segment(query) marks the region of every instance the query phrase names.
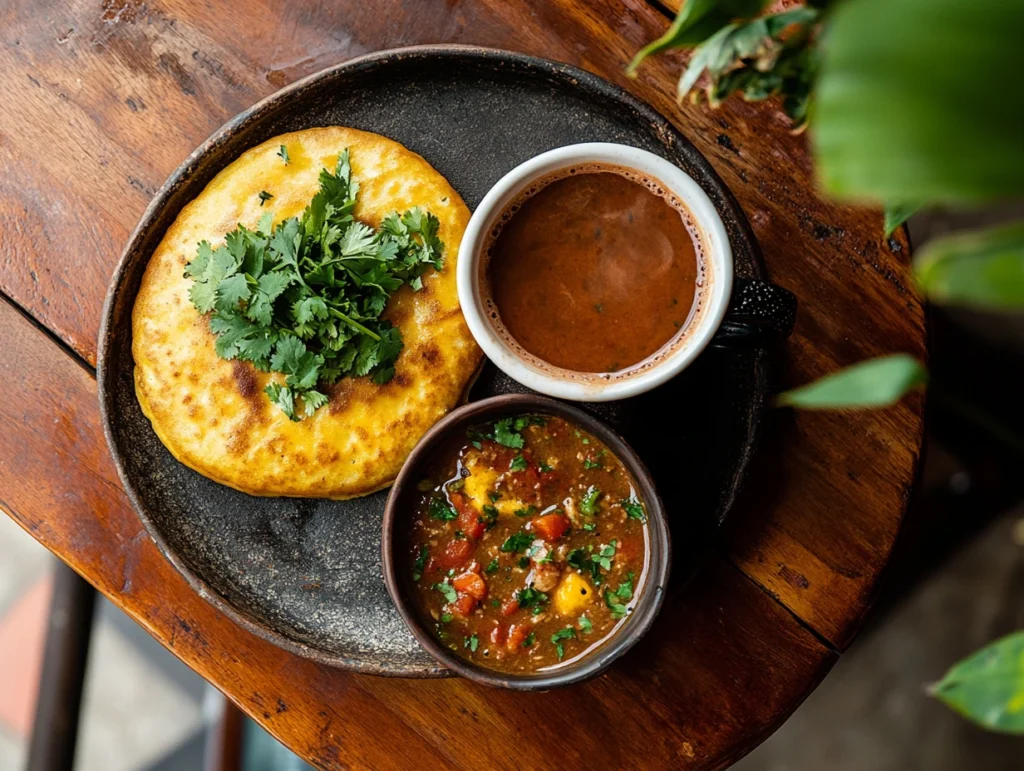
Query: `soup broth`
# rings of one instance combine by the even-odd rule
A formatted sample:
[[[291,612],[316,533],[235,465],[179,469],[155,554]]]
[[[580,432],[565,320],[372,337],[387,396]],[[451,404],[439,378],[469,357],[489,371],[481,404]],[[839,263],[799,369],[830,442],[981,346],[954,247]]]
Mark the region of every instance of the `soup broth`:
[[[661,185],[609,167],[583,167],[555,178],[509,208],[509,214],[490,242],[488,272],[490,291],[503,325],[518,344],[533,356],[562,369],[587,373],[616,372],[645,360],[678,335],[689,322],[702,283],[703,271],[700,242],[684,211],[654,192]]]
[[[421,486],[422,494],[410,534],[406,563],[414,608],[444,646],[475,664],[504,672],[529,673],[560,666],[599,647],[630,614],[643,587],[648,550],[646,508],[626,467],[597,438],[554,416],[522,415],[479,426],[437,458],[435,467]]]

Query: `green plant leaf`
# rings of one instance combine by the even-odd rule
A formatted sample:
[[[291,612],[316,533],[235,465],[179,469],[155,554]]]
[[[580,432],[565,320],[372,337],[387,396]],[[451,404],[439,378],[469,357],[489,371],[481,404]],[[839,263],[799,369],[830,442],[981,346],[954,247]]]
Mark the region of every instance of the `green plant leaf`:
[[[912,204],[889,204],[885,206],[884,215],[884,234],[885,238],[889,237],[916,212],[922,207],[920,205]]]
[[[787,96],[784,107],[797,124],[803,123],[817,64],[812,33],[820,13],[816,9],[802,6],[745,22],[728,24],[697,47],[677,86],[677,99],[682,100],[706,70],[709,76],[708,99],[714,108],[730,94],[739,91],[747,101],[763,100],[781,92]]]
[[[1024,735],[1024,631],[1019,631],[989,645],[953,666],[941,680],[929,688],[930,693],[959,714],[989,730]]]
[[[915,273],[919,287],[934,301],[946,304],[1005,309],[1024,307],[1024,222],[1016,222],[982,231],[956,234],[936,239],[928,243],[915,260]]]
[[[881,201],[964,202],[1010,197],[1024,193],[1024,88],[1019,87],[1020,42],[1024,33],[1024,4],[1018,0],[859,0],[837,4],[831,18],[816,92],[813,139],[818,168],[824,187],[835,195]]]
[[[915,358],[906,354],[894,354],[860,362],[804,386],[781,393],[776,398],[776,406],[790,406],[803,409],[843,409],[884,407],[893,404],[914,388],[926,382],[927,373],[923,365]]]
[[[662,36],[640,50],[626,69],[626,74],[630,77],[635,77],[641,63],[648,57],[672,48],[692,47],[706,40],[735,18],[751,18],[757,15],[767,3],[767,0],[685,0],[672,24]]]

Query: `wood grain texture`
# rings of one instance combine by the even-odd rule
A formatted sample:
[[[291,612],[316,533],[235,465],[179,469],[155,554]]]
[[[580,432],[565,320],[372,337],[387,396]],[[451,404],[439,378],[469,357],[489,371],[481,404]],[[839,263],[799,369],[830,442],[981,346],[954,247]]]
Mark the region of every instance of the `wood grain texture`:
[[[494,691],[460,680],[411,681],[354,675],[297,658],[239,629],[189,589],[144,532],[120,488],[103,443],[93,379],[6,302],[0,301],[0,368],[8,389],[0,408],[0,506],[37,539],[77,569],[180,658],[230,696],[239,706],[295,751],[325,769],[546,768],[557,757],[560,766],[602,768],[642,767],[713,768],[724,766],[750,749],[804,698],[837,657],[777,603],[721,558],[713,558],[696,582],[667,602],[653,632],[607,674],[587,684],[544,695]]]

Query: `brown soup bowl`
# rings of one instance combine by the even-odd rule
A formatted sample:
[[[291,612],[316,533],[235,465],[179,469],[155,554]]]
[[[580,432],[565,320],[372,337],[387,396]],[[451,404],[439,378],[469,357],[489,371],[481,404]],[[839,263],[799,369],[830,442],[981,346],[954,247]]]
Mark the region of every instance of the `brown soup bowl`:
[[[573,684],[598,675],[637,642],[650,628],[663,603],[671,566],[671,541],[664,508],[650,475],[641,460],[623,439],[601,421],[578,408],[542,396],[517,394],[498,396],[468,404],[454,411],[436,424],[416,446],[403,467],[389,495],[383,521],[382,548],[383,571],[387,589],[403,620],[421,646],[440,663],[457,674],[484,685],[518,690],[541,691]],[[559,417],[596,437],[619,459],[635,480],[637,491],[646,505],[647,555],[632,611],[606,640],[577,659],[530,674],[507,673],[482,667],[461,658],[441,644],[422,620],[412,601],[412,563],[407,539],[422,491],[418,487],[433,459],[471,426],[525,413]]]

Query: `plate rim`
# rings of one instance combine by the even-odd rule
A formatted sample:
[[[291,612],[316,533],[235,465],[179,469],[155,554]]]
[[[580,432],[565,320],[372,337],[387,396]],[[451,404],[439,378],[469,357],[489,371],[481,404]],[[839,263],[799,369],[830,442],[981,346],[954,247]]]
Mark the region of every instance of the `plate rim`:
[[[635,111],[672,144],[681,137],[705,163],[704,171],[717,186],[716,192],[738,215],[734,220],[751,253],[754,273],[762,280],[767,278],[760,247],[742,207],[709,161],[677,127],[653,107],[606,78],[567,63],[510,50],[455,43],[416,45],[385,49],[350,58],[306,76],[270,94],[219,126],[171,173],[149,203],[128,238],[109,281],[101,313],[96,364],[97,394],[104,437],[123,489],[147,533],[162,554],[196,594],[244,630],[288,652],[321,664],[361,674],[418,679],[452,678],[456,673],[435,663],[413,670],[382,659],[354,658],[305,643],[271,627],[238,608],[181,559],[151,519],[128,474],[112,428],[116,415],[112,371],[115,307],[125,285],[130,259],[175,190],[196,172],[207,155],[232,139],[234,133],[263,119],[269,113],[313,87],[350,74],[387,66],[392,60],[474,57],[484,62],[519,65],[528,70],[543,72],[562,81],[567,86],[605,95]],[[716,528],[724,521],[747,475],[748,465],[760,441],[760,419],[767,393],[766,357],[764,347],[758,349],[753,362],[754,398],[748,409],[748,440],[738,458],[730,489],[720,502],[713,524]]]

